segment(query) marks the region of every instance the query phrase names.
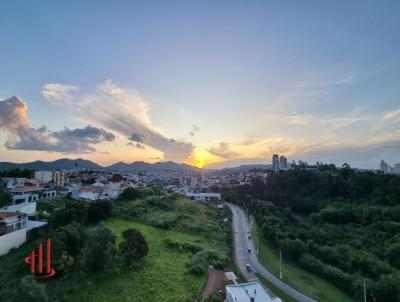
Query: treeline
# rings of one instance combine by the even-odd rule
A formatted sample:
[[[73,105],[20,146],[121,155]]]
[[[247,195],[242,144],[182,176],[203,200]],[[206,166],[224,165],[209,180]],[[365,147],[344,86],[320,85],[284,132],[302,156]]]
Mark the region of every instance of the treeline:
[[[363,280],[365,278],[368,289],[368,301],[388,302],[400,301],[400,176],[355,172],[346,166],[342,169],[327,169],[323,172],[311,172],[299,169],[268,177],[265,182],[257,181],[251,185],[230,189],[223,192],[224,198],[231,202],[238,203],[247,208],[255,218],[264,238],[275,247],[281,249],[283,253],[304,268],[319,275],[355,297],[359,298],[362,294]]]
[[[34,171],[35,170],[27,169],[23,169],[15,168],[17,169],[0,170],[0,177],[20,178],[29,178],[33,177]]]

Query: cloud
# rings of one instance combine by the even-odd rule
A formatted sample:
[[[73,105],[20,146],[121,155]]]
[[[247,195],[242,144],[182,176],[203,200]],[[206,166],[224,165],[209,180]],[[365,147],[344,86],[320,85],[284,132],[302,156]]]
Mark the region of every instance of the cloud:
[[[0,128],[8,131],[9,137],[5,144],[5,148],[13,150],[27,150],[44,151],[68,153],[72,153],[76,154],[94,152],[97,150],[90,144],[97,144],[106,141],[113,141],[115,138],[114,134],[103,129],[88,125],[87,127],[83,128],[72,129],[66,128],[60,131],[52,131],[44,126],[37,128],[30,127],[26,114],[28,107],[25,101],[18,97],[13,97],[0,102]]]
[[[116,136],[112,133],[102,129],[88,125],[88,126],[80,130],[79,128],[71,130],[67,128],[61,131],[57,132],[52,132],[54,137],[60,140],[66,140],[70,141],[71,140],[80,141],[84,143],[91,144],[96,144],[105,141],[114,141]]]
[[[196,133],[200,131],[200,128],[196,125],[192,125],[192,127],[189,133],[189,135],[194,136],[195,134]]]
[[[143,144],[137,143],[128,142],[127,145],[133,147],[135,147],[141,149],[146,149],[145,146],[141,145]]]
[[[26,114],[28,107],[26,103],[20,98],[15,96],[8,99],[0,101],[0,128],[6,129],[12,132],[16,132],[18,128],[23,127],[28,127],[29,125],[28,118],[27,120]]]
[[[144,136],[140,134],[136,133],[133,133],[129,139],[130,140],[138,142],[143,142],[144,138]]]
[[[72,93],[78,90],[79,90],[79,88],[75,86],[67,85],[57,83],[53,83],[51,84],[47,84],[42,87],[42,93],[44,97],[52,103],[57,104],[63,103],[67,103],[71,101],[70,97]]]
[[[164,153],[164,158],[169,160],[182,161],[186,160],[194,150],[194,146],[191,143],[170,138],[163,134],[161,130],[156,128],[151,121],[147,105],[137,92],[123,88],[109,80],[104,83],[96,87],[95,92],[88,94],[79,94],[75,86],[59,84],[48,84],[43,87],[43,94],[49,102],[66,107],[83,120],[89,120],[92,124],[106,128],[116,132],[129,139],[158,150]],[[67,90],[59,87],[69,87]]]
[[[92,144],[97,144],[106,141],[113,141],[115,137],[113,134],[102,129],[90,126],[81,129],[79,128],[71,130],[67,128],[60,131],[50,131],[44,126],[36,129],[29,127],[20,127],[17,131],[17,136],[10,139],[6,142],[6,148],[13,150],[25,150],[44,151],[77,154],[96,152],[96,149],[90,145]]]
[[[234,148],[234,144],[225,142],[221,142],[216,145],[215,145],[208,149],[209,152],[213,154],[222,158],[227,159],[237,158],[239,155],[238,153],[232,150]]]

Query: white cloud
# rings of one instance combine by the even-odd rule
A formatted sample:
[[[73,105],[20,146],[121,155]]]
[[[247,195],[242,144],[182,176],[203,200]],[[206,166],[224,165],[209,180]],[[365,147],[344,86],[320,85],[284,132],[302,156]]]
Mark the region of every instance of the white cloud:
[[[66,86],[75,88],[71,89],[61,89],[63,93],[59,93],[60,87],[66,87],[62,84],[48,84],[43,87],[43,94],[51,103],[61,105],[66,107],[83,120],[89,121],[93,124],[109,129],[118,133],[127,139],[132,139],[132,135],[139,135],[144,138],[138,143],[146,145],[163,152],[165,158],[169,160],[182,161],[186,160],[193,151],[194,147],[191,143],[176,140],[165,136],[160,129],[158,129],[152,124],[148,110],[148,105],[136,91],[126,89],[108,80],[104,84],[98,85],[93,93],[85,94],[79,94],[75,86]]]

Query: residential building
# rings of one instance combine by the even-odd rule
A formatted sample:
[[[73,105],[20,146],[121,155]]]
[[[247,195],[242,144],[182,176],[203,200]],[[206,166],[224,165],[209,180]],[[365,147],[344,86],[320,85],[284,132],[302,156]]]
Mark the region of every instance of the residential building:
[[[31,202],[36,201],[40,199],[51,198],[56,196],[56,191],[54,190],[50,190],[46,188],[38,186],[33,186],[23,185],[25,186],[18,187],[12,188],[14,189],[9,190],[9,192],[12,196],[13,200],[13,205],[26,202]]]
[[[287,158],[285,156],[281,156],[279,162],[279,166],[281,170],[287,169],[288,165],[287,162]]]
[[[274,154],[272,158],[272,170],[277,173],[277,171],[278,173],[280,169],[279,162],[279,156],[278,154]]]
[[[12,212],[0,212],[0,256],[8,253],[10,249],[18,247],[26,241],[26,236],[27,228],[26,230],[27,219],[28,215],[22,213]]]
[[[251,282],[247,283],[228,285],[226,287],[226,301],[229,302],[283,302],[280,298],[275,297],[264,289],[258,282]]]
[[[64,171],[60,170],[52,171],[46,171],[38,170],[40,171],[35,171],[35,179],[38,179],[40,182],[45,183],[50,183],[57,190],[63,188],[65,184],[65,175]]]

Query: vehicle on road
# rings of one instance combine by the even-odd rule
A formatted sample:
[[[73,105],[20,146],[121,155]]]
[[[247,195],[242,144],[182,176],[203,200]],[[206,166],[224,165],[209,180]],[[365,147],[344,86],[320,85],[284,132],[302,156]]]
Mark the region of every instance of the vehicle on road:
[[[251,240],[251,236],[249,234],[248,239]]]
[[[251,248],[248,248],[248,253],[251,253]]]
[[[247,263],[246,266],[247,271],[250,272],[251,272],[251,268],[249,263]]]
[[[235,229],[235,233],[238,233],[238,229]]]

